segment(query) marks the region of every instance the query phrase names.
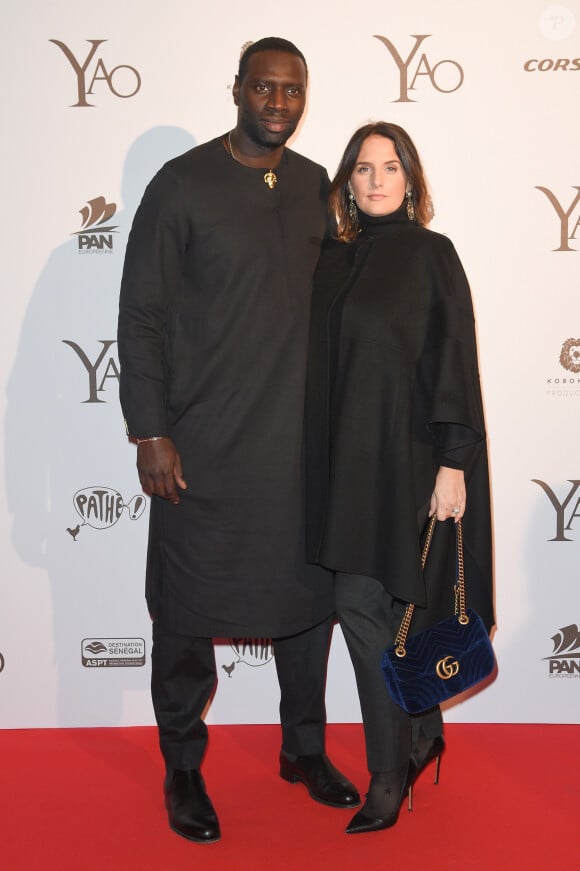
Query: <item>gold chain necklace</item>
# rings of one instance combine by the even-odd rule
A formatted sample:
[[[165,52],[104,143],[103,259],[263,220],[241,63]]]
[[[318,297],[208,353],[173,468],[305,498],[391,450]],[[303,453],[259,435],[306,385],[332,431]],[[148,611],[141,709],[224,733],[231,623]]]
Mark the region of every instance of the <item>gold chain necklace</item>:
[[[274,188],[278,181],[277,177],[275,173],[272,169],[266,171],[263,177],[264,182],[268,187],[271,191]],[[230,153],[231,157],[237,162],[241,164],[241,161],[235,156],[232,145],[231,136],[231,131],[229,131],[227,137],[228,146]]]

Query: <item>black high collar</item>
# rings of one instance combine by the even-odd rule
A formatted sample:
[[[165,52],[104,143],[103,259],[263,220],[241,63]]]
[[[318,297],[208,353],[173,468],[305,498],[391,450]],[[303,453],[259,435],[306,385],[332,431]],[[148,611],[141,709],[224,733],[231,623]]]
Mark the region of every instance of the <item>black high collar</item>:
[[[394,225],[407,224],[411,223],[408,217],[406,200],[404,200],[400,207],[393,212],[382,216],[371,216],[357,209],[359,222],[361,229],[361,235],[367,237],[380,235],[385,232]]]

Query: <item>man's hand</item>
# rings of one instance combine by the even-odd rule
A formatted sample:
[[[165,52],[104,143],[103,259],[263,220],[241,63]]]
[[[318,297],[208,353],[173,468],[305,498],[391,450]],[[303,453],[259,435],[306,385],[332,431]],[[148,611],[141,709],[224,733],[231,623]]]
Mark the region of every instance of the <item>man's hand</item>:
[[[173,442],[168,436],[157,440],[143,442],[137,446],[137,467],[140,481],[144,492],[148,495],[156,495],[169,500],[174,504],[178,504],[180,500],[176,485],[185,490],[187,486],[183,476],[181,460]]]
[[[466,504],[466,491],[463,471],[441,466],[438,471],[436,478],[434,491],[431,498],[429,516],[436,514],[439,521],[452,517],[456,522],[464,516]]]

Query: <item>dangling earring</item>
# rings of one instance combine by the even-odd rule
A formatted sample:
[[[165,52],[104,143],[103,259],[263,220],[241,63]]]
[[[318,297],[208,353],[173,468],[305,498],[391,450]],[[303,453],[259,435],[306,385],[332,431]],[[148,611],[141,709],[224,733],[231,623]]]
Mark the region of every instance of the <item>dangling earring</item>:
[[[412,190],[410,187],[406,192],[406,196],[407,204],[406,202],[407,213],[409,221],[414,222],[415,220],[415,213],[413,199]]]
[[[358,224],[358,215],[356,203],[353,191],[349,188],[349,199],[348,212],[351,223],[355,228]]]

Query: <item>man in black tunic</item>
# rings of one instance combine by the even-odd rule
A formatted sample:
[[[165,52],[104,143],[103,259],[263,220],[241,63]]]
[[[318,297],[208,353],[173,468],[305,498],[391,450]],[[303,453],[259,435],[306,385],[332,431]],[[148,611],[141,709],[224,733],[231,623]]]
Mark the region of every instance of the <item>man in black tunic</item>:
[[[208,738],[202,715],[215,686],[216,670],[212,637],[272,637],[281,692],[282,747],[279,774],[289,782],[303,781],[312,797],[332,806],[353,807],[360,802],[355,788],[331,765],[324,752],[324,681],[333,610],[332,574],[305,563],[302,453],[303,411],[311,281],[326,226],[327,174],[323,168],[284,147],[304,111],[307,73],[304,57],[292,43],[274,37],[251,44],[242,55],[232,94],[239,113],[236,128],[166,164],[149,184],[135,218],[128,243],[121,291],[118,341],[121,366],[121,401],[130,438],[137,443],[137,465],[142,486],[151,497],[146,596],[153,623],[152,696],[166,768],[165,793],[171,829],[194,841],[209,842],[220,838],[219,824],[199,770]]]

